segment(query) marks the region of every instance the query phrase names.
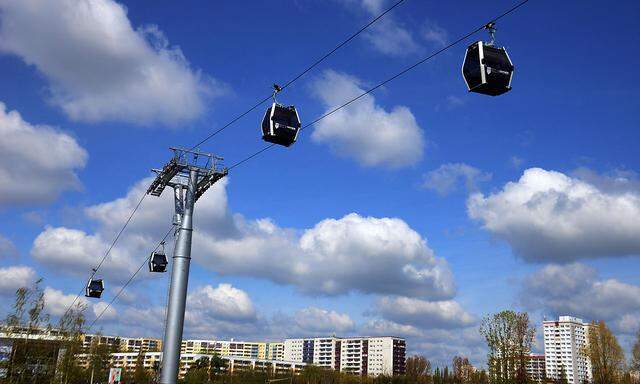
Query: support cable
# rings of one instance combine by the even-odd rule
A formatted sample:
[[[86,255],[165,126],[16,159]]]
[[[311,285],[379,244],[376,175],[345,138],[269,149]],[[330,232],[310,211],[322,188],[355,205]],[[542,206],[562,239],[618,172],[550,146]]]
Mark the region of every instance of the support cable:
[[[92,280],[95,275],[111,252],[117,242],[124,231],[125,230],[140,207],[147,195],[145,192],[141,197],[123,225],[111,243],[104,255],[99,262],[97,266],[93,268],[88,280]],[[78,293],[75,297],[71,304],[68,306],[63,314],[64,317],[75,304],[85,288],[83,287]]]
[[[488,23],[484,23],[483,25],[460,37],[451,43],[388,78],[368,89],[364,92],[320,116],[311,122],[300,128],[302,130],[314,125],[323,119],[335,113],[374,91],[398,78],[472,36],[485,28]],[[400,0],[368,24],[327,54],[321,58],[299,75],[286,84],[283,88],[293,83],[309,71],[376,21],[405,0]],[[113,304],[146,264],[146,259],[137,270],[90,325],[89,330],[99,320],[109,307]],[[259,103],[201,141],[194,148],[205,142],[230,125],[241,118],[266,101],[271,98],[271,94]],[[237,162],[230,166],[228,170],[234,169],[275,146],[275,144],[269,144],[256,152]],[[490,23],[494,23],[499,20],[507,16],[526,4],[530,0],[523,0],[506,11],[491,20]],[[131,214],[124,226],[99,264],[98,268],[100,267],[115,243],[128,224],[142,202],[146,194],[141,199]],[[154,251],[162,244],[171,232],[173,225],[172,226],[155,248]]]
[[[494,23],[510,14],[525,4],[530,0],[523,0],[506,11],[494,18],[489,23],[485,23],[481,26],[469,32],[442,48],[413,64],[403,69],[397,73],[368,89],[364,92],[322,115],[311,122],[301,127],[301,131],[317,123],[323,119],[335,113],[374,91],[400,77],[456,45],[482,30],[490,23]],[[231,170],[241,165],[275,146],[275,144],[269,144],[256,152],[233,164],[227,169]]]
[[[397,0],[394,4],[378,15],[331,50],[326,53],[312,64],[286,83],[281,89],[287,88],[329,57],[341,48],[347,44],[395,8],[406,0]],[[229,122],[220,128],[208,135],[190,149],[192,150],[200,146],[251,112],[270,99],[272,95],[269,95],[244,112],[234,118]],[[96,267],[92,271],[89,280],[93,278],[108,256],[123,232],[126,228],[147,194],[144,194],[113,241],[105,254]],[[67,308],[64,313],[65,314],[73,307],[81,295],[85,288],[83,287],[77,294],[72,302]]]
[[[398,0],[394,4],[351,35],[331,50],[318,59],[312,64],[286,83],[280,88],[283,90],[291,85],[302,77],[337,51],[378,21],[388,13],[405,1],[406,0]],[[206,142],[257,108],[270,99],[273,95],[269,95],[261,100],[244,112],[234,118],[226,124],[205,137],[195,145],[189,149],[191,150],[198,147]]]
[[[145,258],[142,264],[138,268],[130,277],[120,289],[117,293],[99,314],[92,322],[87,329],[88,332],[100,319],[104,314],[112,305],[116,301],[126,288],[135,278],[140,272],[143,268],[148,262],[148,258]],[[152,253],[158,250],[165,241],[166,239],[173,230],[174,226],[172,225],[161,240],[152,251]]]

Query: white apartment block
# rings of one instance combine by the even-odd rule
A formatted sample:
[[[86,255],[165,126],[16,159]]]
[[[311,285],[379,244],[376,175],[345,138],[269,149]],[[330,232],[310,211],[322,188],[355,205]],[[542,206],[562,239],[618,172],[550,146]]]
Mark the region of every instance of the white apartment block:
[[[103,335],[89,334],[82,335],[82,346],[85,351],[90,347],[92,343],[96,343],[100,345],[106,345],[116,352],[154,352],[162,350],[162,342],[160,339],[150,338],[138,338],[120,337]]]
[[[545,362],[545,355],[541,354],[530,354],[527,358],[526,368],[527,376],[532,382],[537,383],[543,383],[543,381],[546,377]]]
[[[592,381],[591,364],[589,358],[585,355],[584,350],[588,344],[589,323],[584,323],[581,319],[569,316],[560,316],[557,321],[543,321],[544,334],[545,368],[547,378],[554,379],[559,379],[563,368],[566,373],[567,380],[569,384],[580,384]]]
[[[373,376],[384,375],[402,375],[405,370],[405,340],[397,337],[359,337],[347,338],[328,337],[324,338],[292,339],[286,339],[284,343],[284,360],[303,362],[322,367],[329,368],[358,375],[369,375]]]
[[[271,372],[275,374],[298,374],[304,367],[306,363],[280,361],[261,359],[257,359],[234,356],[223,356],[222,358],[226,363],[226,372],[231,373],[249,369],[254,370],[262,370]],[[131,372],[135,370],[139,355],[139,353],[112,353],[109,366],[115,368],[121,368]],[[190,367],[197,361],[203,358],[210,359],[212,355],[208,354],[197,354],[187,353],[180,356],[179,378],[184,378]],[[162,352],[145,352],[142,362],[145,368],[153,371],[159,368],[162,357]],[[79,366],[85,368],[89,366],[89,354],[81,354],[76,356]]]
[[[258,342],[238,341],[232,340],[227,341],[219,340],[183,340],[181,346],[181,354],[205,354],[209,355],[216,354],[220,356],[230,356],[243,357],[257,359],[283,360],[284,356],[284,343],[274,342]]]

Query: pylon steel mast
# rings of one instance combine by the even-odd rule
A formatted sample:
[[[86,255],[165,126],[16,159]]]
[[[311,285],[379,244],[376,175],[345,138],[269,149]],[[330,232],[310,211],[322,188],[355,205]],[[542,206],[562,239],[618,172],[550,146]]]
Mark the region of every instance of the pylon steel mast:
[[[223,159],[214,155],[193,150],[170,148],[174,153],[173,157],[161,170],[153,169],[158,175],[147,190],[147,194],[159,197],[167,186],[174,188],[175,211],[174,222],[176,226],[176,240],[174,248],[168,307],[165,325],[162,365],[160,383],[165,384],[176,384],[178,376],[181,344],[183,331],[191,253],[192,231],[192,224],[195,202],[215,183],[228,174],[228,170],[218,164]]]

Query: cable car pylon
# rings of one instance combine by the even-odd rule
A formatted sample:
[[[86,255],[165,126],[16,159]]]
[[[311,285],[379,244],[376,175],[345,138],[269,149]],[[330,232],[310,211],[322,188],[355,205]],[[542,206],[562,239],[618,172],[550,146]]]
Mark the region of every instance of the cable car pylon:
[[[167,186],[174,188],[175,212],[174,220],[176,240],[174,246],[168,308],[166,316],[160,383],[165,384],[176,384],[179,370],[180,350],[183,331],[191,253],[193,221],[195,203],[211,186],[228,174],[228,169],[218,165],[222,158],[195,150],[190,150],[175,148],[170,148],[174,153],[173,158],[161,169],[152,170],[157,174],[146,193],[158,198]]]

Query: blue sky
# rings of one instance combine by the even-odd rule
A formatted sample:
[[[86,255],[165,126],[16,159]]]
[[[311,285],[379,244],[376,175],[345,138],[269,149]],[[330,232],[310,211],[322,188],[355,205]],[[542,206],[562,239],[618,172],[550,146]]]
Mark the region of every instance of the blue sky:
[[[569,314],[608,321],[627,347],[640,326],[639,219],[640,208],[638,106],[633,80],[639,57],[633,48],[640,7],[636,2],[531,2],[498,23],[497,42],[507,47],[516,69],[511,92],[496,98],[467,93],[460,71],[465,44],[458,45],[304,132],[292,148],[275,148],[235,169],[199,203],[191,282],[191,313],[184,333],[191,337],[266,339],[323,334],[391,333],[408,337],[410,349],[440,362],[462,353],[481,363],[485,352],[476,328],[483,315],[508,308],[528,311],[539,326],[542,317]],[[138,2],[33,0],[0,4],[0,197],[0,288],[3,312],[9,307],[12,290],[38,276],[44,277],[54,316],[71,300],[146,186],[151,168],[161,166],[169,157],[168,146],[191,146],[269,93],[271,84],[287,81],[389,5],[391,1],[333,1],[221,2]],[[298,106],[303,125],[514,5],[508,1],[455,3],[408,0],[282,93],[278,100]],[[172,219],[169,195],[148,199],[106,264],[107,301],[163,234]],[[130,287],[130,299],[119,301],[95,328],[123,334],[159,336],[168,275],[153,277],[146,273]],[[258,128],[264,105],[201,146],[233,163],[263,147]],[[102,308],[94,302],[87,317]]]

